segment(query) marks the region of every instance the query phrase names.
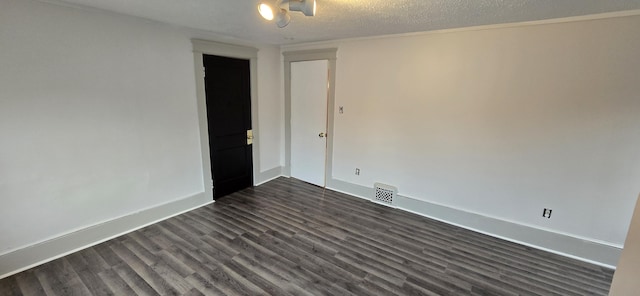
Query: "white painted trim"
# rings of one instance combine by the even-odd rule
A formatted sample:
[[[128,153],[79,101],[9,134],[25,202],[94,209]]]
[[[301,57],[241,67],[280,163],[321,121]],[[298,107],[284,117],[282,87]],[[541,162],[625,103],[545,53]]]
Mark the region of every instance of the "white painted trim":
[[[640,9],[635,10],[629,10],[595,14],[551,19],[510,23],[474,26],[457,28],[434,30],[416,32],[392,34],[336,39],[324,41],[290,44],[281,45],[281,50],[285,51],[292,50],[296,50],[312,48],[333,47],[339,43],[354,41],[382,39],[407,37],[410,36],[418,36],[449,33],[498,29],[523,27],[573,22],[589,21],[602,19],[635,16],[640,15]]]
[[[200,134],[201,158],[204,189],[204,194],[211,197],[213,200],[213,195],[211,165],[209,142],[206,106],[206,99],[204,89],[205,89],[204,82],[204,66],[202,53],[194,53],[194,61],[196,84],[197,105],[199,132]]]
[[[257,58],[258,49],[250,47],[231,44],[217,42],[205,40],[197,39],[192,39],[192,43],[194,52],[228,57],[243,59],[250,59]]]
[[[28,246],[0,256],[0,279],[56,259],[114,238],[194,209],[213,203],[209,195],[203,192],[182,199],[163,204],[101,223],[39,243]]]
[[[283,166],[279,166],[260,173],[259,179],[260,180],[256,181],[256,186],[263,184],[282,176]]]
[[[253,135],[252,153],[253,163],[253,184],[256,185],[260,176],[260,141],[258,109],[258,94],[257,57],[258,49],[250,47],[196,39],[192,39],[193,50],[194,54],[194,66],[196,81],[196,88],[200,135],[201,153],[203,169],[203,179],[205,186],[205,192],[213,198],[211,183],[212,178],[209,145],[209,140],[206,107],[206,96],[204,83],[203,60],[203,54],[250,60],[251,111],[251,116]]]
[[[327,183],[327,188],[336,191],[368,200],[372,200],[371,199],[375,192],[373,186],[371,188],[351,183],[337,179],[330,178]]]
[[[409,197],[398,195],[394,201],[394,206],[398,209],[423,216],[480,233],[523,245],[606,267],[615,269],[622,251],[621,247],[612,244],[574,236],[528,225],[524,225],[457,209]],[[335,179],[330,179],[327,188],[371,201],[375,189]]]
[[[593,243],[611,247],[613,248],[622,249],[623,245],[581,236],[538,226],[519,222],[507,219],[503,219],[496,217],[484,215],[484,214],[472,211],[457,209],[457,210],[465,212],[471,215],[502,221],[503,222],[536,229],[547,232],[549,232],[564,236],[570,237],[577,240],[586,241]],[[445,204],[433,202],[424,201],[418,198],[410,196],[404,195],[399,194],[400,197],[405,199],[412,200],[423,203],[427,203],[434,207],[440,207],[445,208],[456,209],[453,207]]]

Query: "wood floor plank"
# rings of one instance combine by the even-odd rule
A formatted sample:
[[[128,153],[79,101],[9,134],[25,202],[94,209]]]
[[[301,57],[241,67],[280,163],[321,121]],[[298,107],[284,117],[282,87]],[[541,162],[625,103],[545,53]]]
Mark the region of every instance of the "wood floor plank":
[[[104,259],[96,250],[96,248],[88,248],[76,253],[80,254],[86,263],[88,268],[92,272],[96,274],[105,269],[111,267]]]
[[[522,295],[536,295],[532,291],[526,290],[524,287],[516,285],[511,282],[505,282],[499,277],[491,274],[474,272],[473,270],[467,269],[464,266],[454,265],[453,264],[447,267],[446,273],[452,276],[470,283],[474,286],[487,290],[499,292],[493,295],[507,295],[511,294]]]
[[[127,283],[112,269],[108,269],[101,272],[97,275],[109,288],[113,292],[109,295],[135,295],[135,291],[131,289]]]
[[[201,274],[196,273],[191,275],[185,279],[188,282],[196,289],[200,292],[205,295],[230,295],[222,291],[215,286],[209,281],[203,278]]]
[[[151,240],[157,244],[163,249],[175,244],[182,244],[186,247],[193,249],[196,247],[184,241],[180,238],[176,238],[176,236],[172,233],[167,233],[167,230],[162,227],[159,222],[141,230],[141,232]]]
[[[464,258],[465,262],[470,263],[475,263],[476,266],[500,268],[506,272],[523,273],[529,273],[531,276],[538,277],[550,285],[557,281],[557,285],[562,286],[565,281],[571,281],[577,284],[595,289],[600,289],[598,284],[592,282],[597,279],[592,278],[586,281],[580,274],[562,272],[553,268],[549,268],[545,265],[537,265],[541,267],[535,270],[535,275],[530,267],[535,264],[540,264],[537,262],[529,262],[529,259],[525,259],[521,257],[514,257],[510,254],[505,254],[501,256],[496,256],[493,249],[476,248],[466,243],[464,248],[457,246],[454,249],[456,254],[455,261]],[[491,261],[484,260],[484,261],[476,260],[480,256],[491,256]]]
[[[178,291],[159,275],[156,271],[146,264],[132,252],[120,243],[111,245],[111,249],[129,266],[148,284],[158,293],[162,295],[179,295]]]
[[[172,253],[167,250],[163,250],[157,253],[160,260],[161,260],[169,266],[182,277],[184,278],[196,272],[188,265],[184,263],[179,259],[175,257]]]
[[[27,271],[20,273],[14,276],[19,286],[21,293],[12,294],[11,292],[5,295],[47,295],[44,289],[35,275],[33,269]],[[1,282],[0,285],[5,286]],[[1,295],[5,294],[0,294]]]
[[[195,221],[188,216],[184,215],[179,215],[181,216],[176,216],[176,219],[170,219],[166,221],[173,223],[177,226],[182,228],[186,231],[197,236],[205,235],[212,231],[213,229]]]
[[[258,211],[251,211],[243,209],[234,205],[229,207],[228,207],[231,213],[249,220],[256,224],[263,225],[267,226],[267,230],[273,230],[292,236],[295,232],[278,223],[268,219],[269,216],[262,213]]]
[[[95,254],[96,254],[103,259],[102,260],[107,263],[108,267],[109,267],[124,263],[120,257],[116,255],[110,247],[113,243],[112,241],[108,241],[97,245],[91,248],[95,250]],[[104,270],[108,269],[109,268],[105,268]]]
[[[358,279],[363,279],[367,273],[363,270],[354,265],[346,264],[342,261],[339,260],[334,256],[339,252],[315,243],[304,240],[300,240],[299,237],[289,237],[274,231],[266,233],[273,239],[277,240],[284,244],[281,248],[285,250],[299,250],[308,253],[307,257],[312,256],[325,261],[334,266],[350,274],[349,277],[354,277]]]
[[[0,280],[0,295],[354,295],[607,295],[613,274],[612,270],[492,237],[325,189],[291,178],[278,178],[260,186],[243,190],[218,200],[214,203],[152,225],[9,277]]]
[[[235,249],[231,247],[231,243],[233,240],[228,238],[216,231],[214,231],[205,236],[201,237],[202,241],[210,246],[216,253],[214,257],[221,257],[226,256],[231,258],[240,253]]]
[[[127,285],[131,290],[135,291],[135,295],[160,295],[154,289],[127,264],[121,264],[113,267],[112,269]]]
[[[225,263],[225,267],[232,271],[243,278],[245,282],[251,283],[267,294],[272,295],[291,295],[284,290],[278,285],[268,280],[263,277],[257,272],[235,261],[232,260]]]
[[[376,276],[372,274],[368,274],[364,277],[364,281],[360,284],[366,289],[372,291],[371,295],[407,295],[402,289],[402,287],[393,284],[389,282],[382,278]]]
[[[186,282],[182,276],[162,260],[158,260],[157,262],[150,266],[153,271],[163,279],[170,286],[179,294],[183,294],[189,291],[192,287]]]
[[[358,286],[362,278],[352,274],[324,259],[315,255],[314,247],[307,248],[298,244],[294,244],[292,240],[286,242],[279,239],[275,236],[266,233],[255,240],[259,245],[267,246],[280,255],[291,260],[307,271],[324,280],[327,280],[345,291],[359,295],[369,294]]]
[[[197,289],[196,288],[192,288],[190,291],[182,295],[185,296],[203,296],[206,294],[204,294]]]
[[[270,268],[265,267],[264,265],[241,254],[233,258],[234,261],[255,273],[279,287],[287,293],[291,295],[313,295],[308,291],[300,287],[283,276],[284,273],[280,272],[276,269],[272,267]]]
[[[152,253],[156,253],[161,251],[164,249],[161,247],[149,237],[144,235],[142,231],[135,231],[128,234],[127,237],[132,240],[136,242],[145,248],[148,252]]]
[[[92,268],[92,267],[84,258],[81,252],[78,252],[65,257],[80,278],[83,283],[92,294],[97,295],[107,295],[111,292],[104,282],[100,279],[95,271],[97,270]]]
[[[225,272],[223,266],[212,269],[208,275],[212,280],[204,280],[205,287],[215,286],[214,287],[219,290],[225,295],[257,295],[261,292],[254,290],[254,287],[246,287],[242,282],[238,282],[236,278],[232,275]],[[194,274],[193,276],[198,276],[198,274]]]
[[[211,212],[207,213],[202,208],[196,210],[189,215],[194,219],[198,219],[201,223],[210,225],[214,229],[227,237],[227,238],[232,239],[245,232],[234,225],[225,225],[224,221],[223,223],[222,223],[216,219],[214,219],[215,215]]]
[[[277,273],[295,285],[299,286],[315,295],[319,295],[326,294],[330,287],[317,278],[313,276],[299,265],[287,258],[281,256],[275,252],[255,242],[251,239],[249,234],[245,234],[233,242],[239,248],[249,251],[243,253],[248,255],[250,259],[256,261]]]
[[[54,261],[35,269],[35,273],[43,287],[47,295],[89,295],[91,293],[82,282],[78,276],[68,263],[64,257]]]
[[[122,244],[139,258],[140,258],[145,264],[150,265],[157,261],[157,256],[148,251],[147,249],[143,247],[134,240],[126,240],[122,242]]]
[[[186,232],[185,232],[171,224],[166,222],[166,220],[154,225],[159,230],[160,236],[165,237],[169,240],[168,244],[178,244],[190,249],[198,249],[197,245],[198,243],[197,236],[193,236]]]
[[[17,280],[16,277],[9,277],[4,279],[0,279],[0,295],[23,295]]]

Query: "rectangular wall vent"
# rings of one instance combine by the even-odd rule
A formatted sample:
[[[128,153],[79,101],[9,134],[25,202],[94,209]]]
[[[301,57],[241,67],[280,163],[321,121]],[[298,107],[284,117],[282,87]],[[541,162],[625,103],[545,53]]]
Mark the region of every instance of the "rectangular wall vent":
[[[395,187],[388,185],[379,183],[375,183],[374,185],[375,191],[375,195],[373,199],[373,201],[379,203],[390,206],[394,205],[394,199],[397,193],[397,189]]]

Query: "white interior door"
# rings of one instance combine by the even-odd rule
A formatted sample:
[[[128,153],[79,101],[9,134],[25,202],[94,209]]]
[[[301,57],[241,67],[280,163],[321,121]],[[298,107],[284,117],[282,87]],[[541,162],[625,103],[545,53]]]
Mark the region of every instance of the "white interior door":
[[[291,62],[291,176],[298,179],[320,186],[325,187],[326,132],[327,120],[327,104],[328,60],[319,60],[315,61]]]

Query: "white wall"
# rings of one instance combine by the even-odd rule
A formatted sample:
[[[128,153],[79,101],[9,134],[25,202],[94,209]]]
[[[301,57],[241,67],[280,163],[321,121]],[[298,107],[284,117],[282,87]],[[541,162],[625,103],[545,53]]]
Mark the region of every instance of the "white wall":
[[[282,159],[281,154],[283,147],[282,141],[283,137],[282,125],[283,121],[283,99],[281,89],[282,76],[280,72],[282,65],[280,58],[280,48],[275,46],[263,46],[259,48],[258,57],[258,74],[259,108],[260,144],[260,168],[262,172],[281,166]]]
[[[374,181],[398,186],[400,194],[457,209],[616,246],[623,244],[635,199],[640,191],[640,61],[640,16],[529,26],[517,26],[484,30],[465,30],[426,34],[331,42],[287,47],[282,50],[338,47],[333,163],[333,178],[372,188]],[[551,220],[540,217],[545,207],[554,209]],[[337,112],[338,106],[344,106],[344,115]],[[360,177],[354,174],[355,167],[361,169]]]
[[[207,33],[190,31],[145,20],[98,11],[72,8],[26,0],[0,0],[0,255],[39,242],[99,223],[203,192],[202,169],[191,37],[207,38]],[[280,103],[279,77],[266,74],[280,70],[280,56],[276,47],[266,47],[259,55],[259,91],[260,104],[269,113],[272,101]],[[280,114],[260,113],[261,132],[265,134],[264,152],[260,151],[264,167],[280,165]]]
[[[631,221],[628,233],[622,253],[613,278],[609,295],[611,296],[622,295],[635,295],[640,288],[640,282],[638,282],[638,275],[640,272],[640,202],[636,202],[635,209]]]

